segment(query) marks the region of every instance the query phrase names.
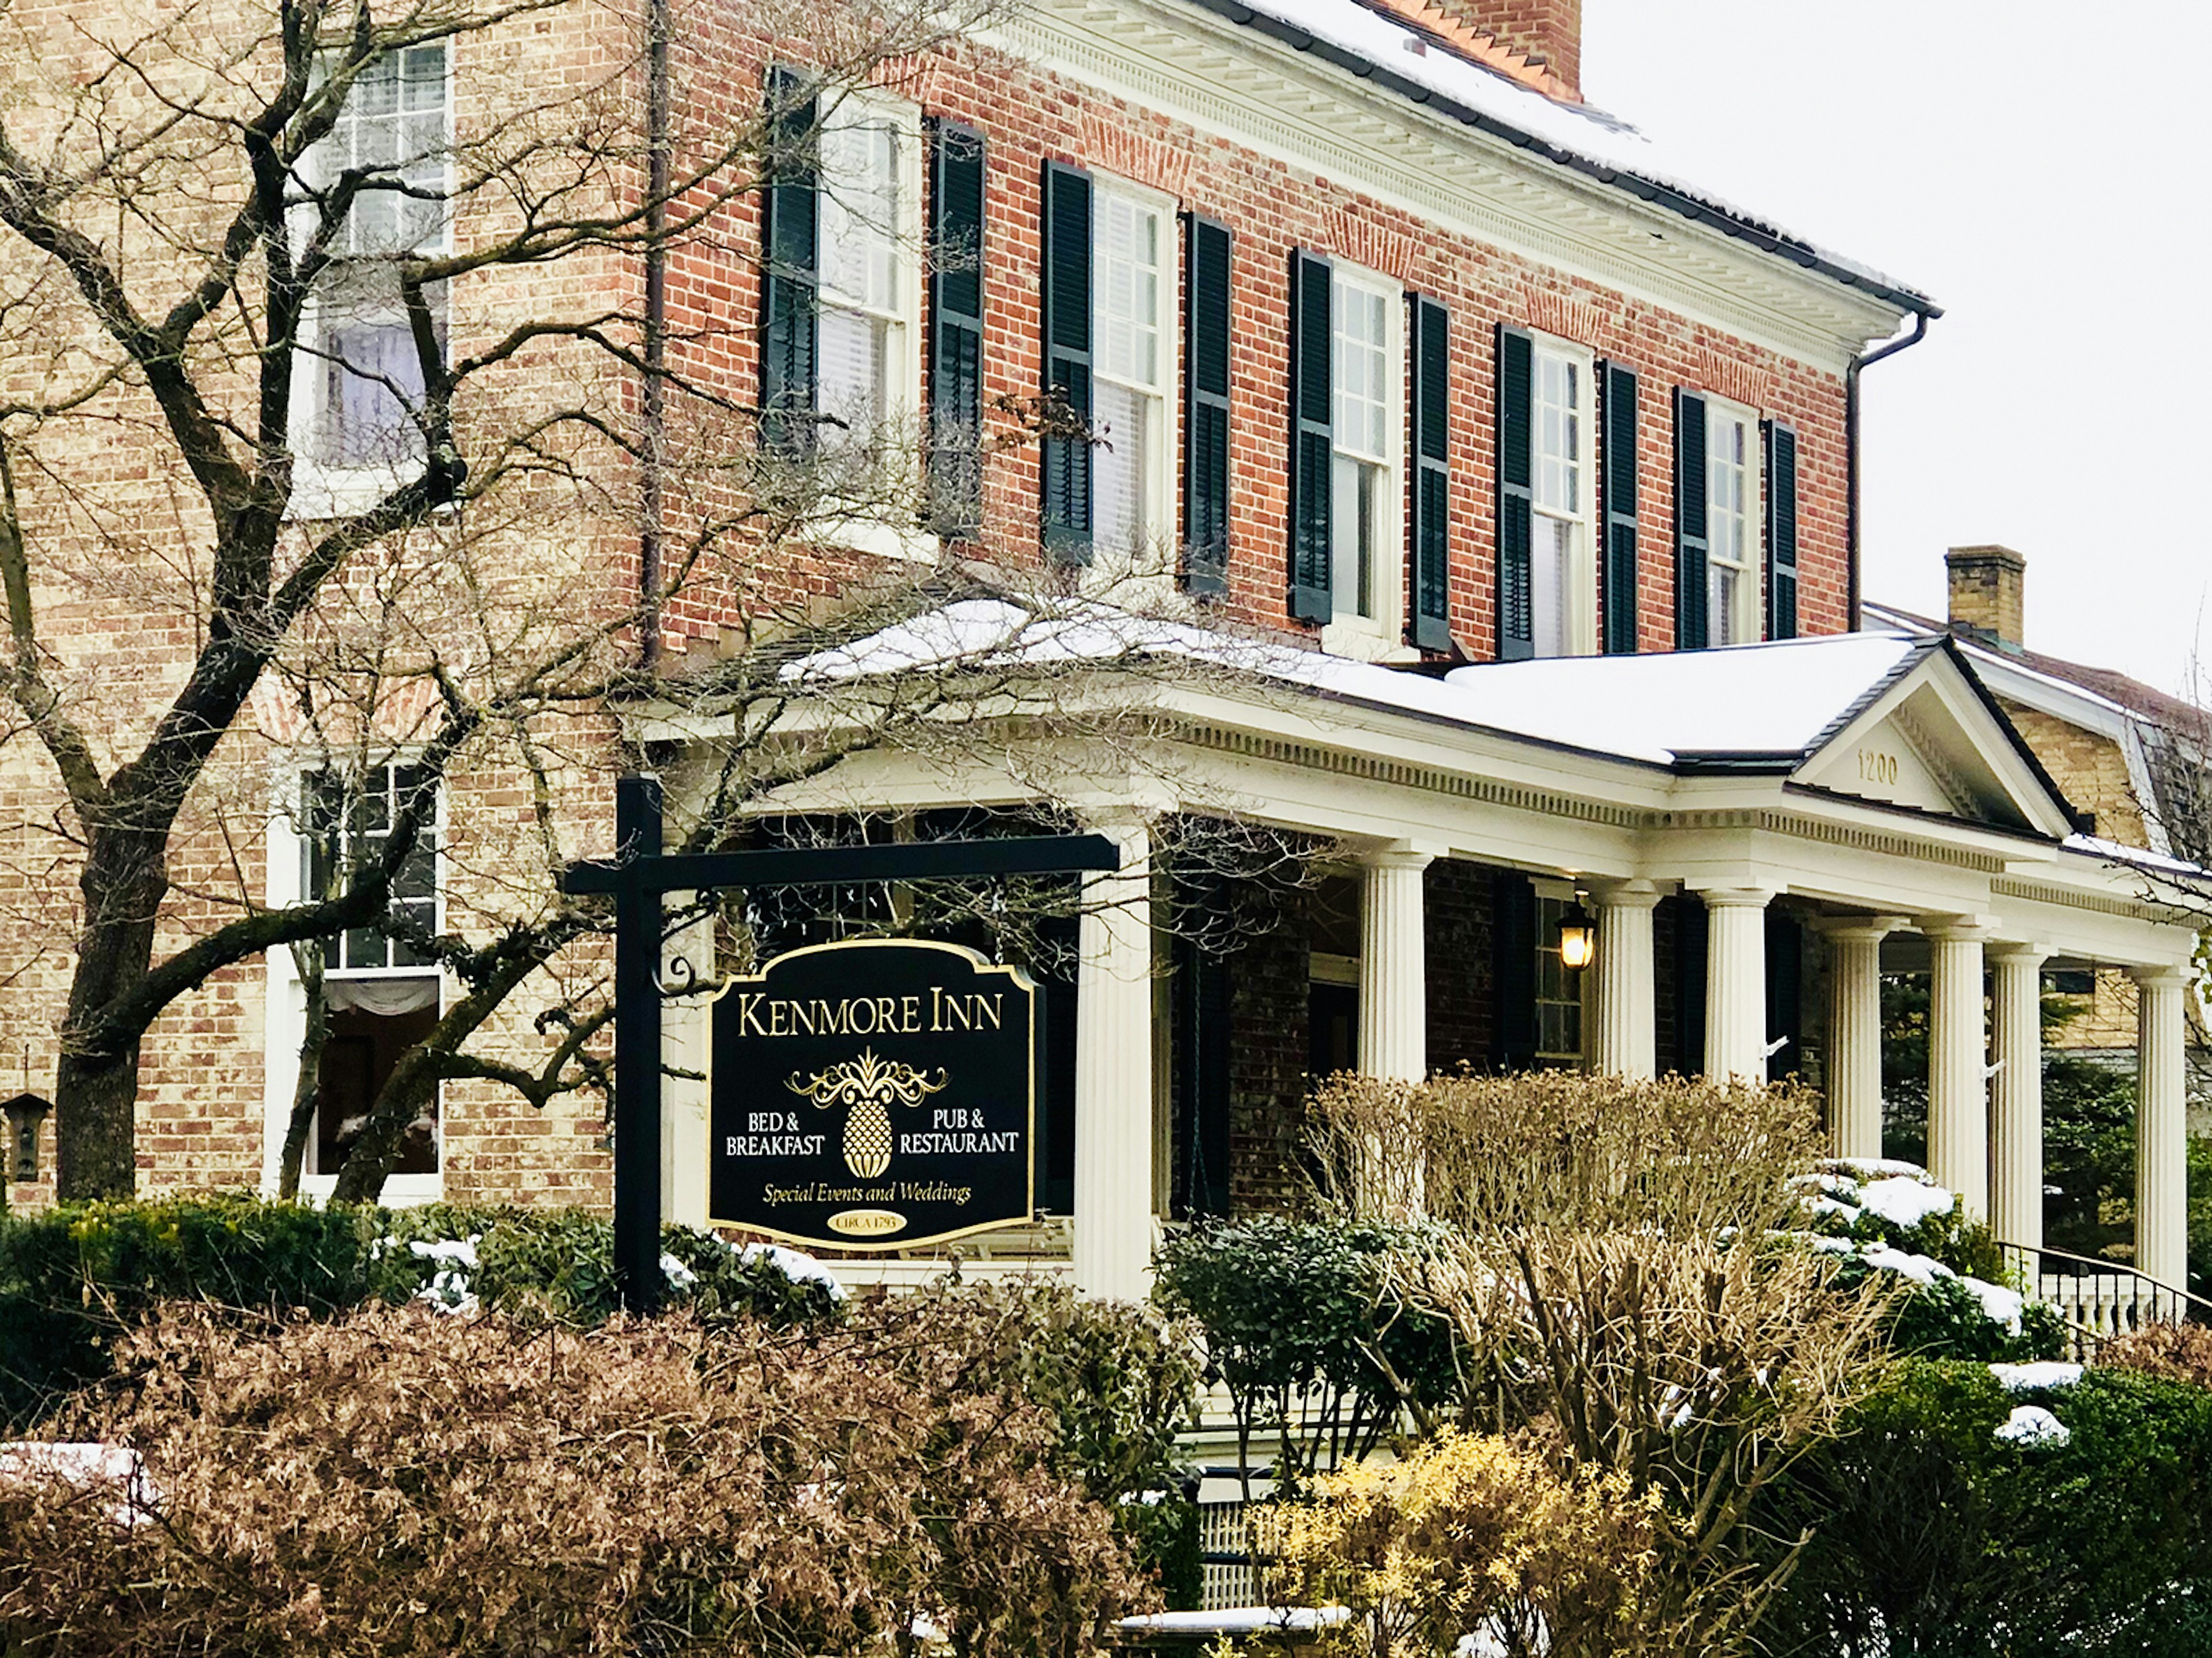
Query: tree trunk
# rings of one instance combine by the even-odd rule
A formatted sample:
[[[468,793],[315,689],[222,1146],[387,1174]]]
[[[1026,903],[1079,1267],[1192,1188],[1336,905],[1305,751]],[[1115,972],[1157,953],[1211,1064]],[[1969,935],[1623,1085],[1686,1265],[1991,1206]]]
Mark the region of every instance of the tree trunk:
[[[55,1107],[58,1198],[63,1201],[129,1198],[136,1192],[135,1127],[142,1032],[133,1031],[123,1041],[102,1041],[88,1034],[102,1013],[144,980],[150,966],[156,913],[166,893],[166,834],[138,834],[111,824],[93,829],[80,884],[87,903],[58,1063]]]
[[[306,1024],[299,1054],[299,1068],[278,1169],[278,1194],[287,1199],[297,1197],[307,1139],[313,1127],[319,1091],[319,1063],[329,1036],[329,1004],[325,990],[323,956],[320,946],[313,943],[292,947],[306,999]]]

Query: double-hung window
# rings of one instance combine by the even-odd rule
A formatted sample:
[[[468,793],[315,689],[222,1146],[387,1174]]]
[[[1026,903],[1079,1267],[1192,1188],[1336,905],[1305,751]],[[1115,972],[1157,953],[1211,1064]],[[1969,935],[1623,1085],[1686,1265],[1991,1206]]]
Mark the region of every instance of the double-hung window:
[[[1092,262],[1093,345],[1092,425],[1097,439],[1092,460],[1093,531],[1097,545],[1114,553],[1132,554],[1169,544],[1167,391],[1173,338],[1164,325],[1173,297],[1172,226],[1165,203],[1100,179],[1093,191]]]
[[[441,805],[436,780],[416,766],[390,759],[362,770],[331,768],[308,772],[301,780],[299,898],[311,902],[341,896],[362,868],[384,859],[397,818],[412,803],[419,803],[423,822],[393,873],[386,915],[380,921],[343,930],[319,941],[328,1030],[317,1074],[316,1117],[301,1164],[305,1190],[334,1178],[402,1055],[428,1036],[440,1015],[441,980],[426,944],[441,926],[439,878]],[[395,1198],[435,1196],[440,1154],[437,1101],[434,1098],[407,1127],[388,1190]]]
[[[1706,403],[1707,611],[1710,643],[1717,645],[1757,641],[1761,630],[1759,563],[1758,440],[1755,416],[1710,398]]]
[[[452,100],[447,47],[434,43],[391,52],[358,69],[332,131],[308,154],[303,169],[313,195],[295,209],[295,234],[305,244],[324,202],[351,179],[357,191],[327,243],[332,259],[318,281],[302,326],[295,376],[295,440],[309,471],[299,507],[308,512],[343,511],[410,476],[422,465],[426,451],[419,416],[426,390],[423,350],[403,298],[399,267],[407,258],[440,253],[448,246]],[[423,292],[434,354],[443,359],[447,324],[444,288],[434,284]]]
[[[1589,457],[1591,371],[1589,354],[1539,337],[1534,350],[1531,590],[1534,653],[1540,658],[1586,653],[1595,648],[1595,564],[1590,521],[1592,496]]]
[[[1396,282],[1299,249],[1292,256],[1291,291],[1290,608],[1294,618],[1322,623],[1325,648],[1375,659],[1401,648],[1406,579],[1402,562],[1408,503],[1402,487],[1407,417],[1406,301]],[[1424,337],[1442,343],[1441,330]]]
[[[1390,302],[1373,288],[1340,280],[1332,288],[1334,373],[1331,557],[1333,586],[1342,613],[1374,623],[1379,619],[1382,584],[1391,573],[1386,562],[1393,495],[1389,488],[1393,351],[1389,343]]]
[[[909,220],[919,167],[919,135],[909,113],[878,98],[851,93],[825,113],[821,125],[817,216],[817,404],[822,450],[872,452],[913,410],[912,290],[916,281],[905,252],[914,246]]]
[[[1796,632],[1795,439],[1782,427],[1786,477],[1784,521],[1762,530],[1761,433],[1755,413],[1686,387],[1674,392],[1675,443],[1676,647],[1696,648],[1758,641],[1766,621],[1762,603],[1762,541],[1773,541],[1766,551],[1786,560],[1790,592],[1774,636],[1789,637]]]

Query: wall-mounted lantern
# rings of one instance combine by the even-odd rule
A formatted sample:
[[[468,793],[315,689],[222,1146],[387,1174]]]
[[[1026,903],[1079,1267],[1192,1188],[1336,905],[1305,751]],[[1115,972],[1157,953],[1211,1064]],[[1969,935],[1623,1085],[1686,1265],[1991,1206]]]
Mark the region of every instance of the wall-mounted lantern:
[[[0,1115],[4,1115],[7,1128],[8,1156],[11,1180],[17,1182],[33,1182],[39,1179],[40,1125],[51,1110],[50,1102],[27,1091],[0,1103]]]
[[[1579,969],[1589,966],[1595,954],[1595,920],[1583,908],[1581,893],[1577,893],[1570,906],[1562,913],[1559,926],[1559,948],[1563,966],[1569,969]]]

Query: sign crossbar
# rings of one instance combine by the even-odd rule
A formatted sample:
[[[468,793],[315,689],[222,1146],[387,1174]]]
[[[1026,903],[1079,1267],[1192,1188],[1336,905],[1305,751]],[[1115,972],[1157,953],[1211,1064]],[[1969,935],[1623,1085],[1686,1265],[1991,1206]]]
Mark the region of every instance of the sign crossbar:
[[[663,896],[670,891],[1114,872],[1120,867],[1120,851],[1110,838],[1097,835],[1039,835],[854,847],[772,848],[710,853],[662,854],[663,801],[659,778],[643,773],[617,779],[615,805],[617,857],[572,863],[558,878],[561,890],[574,895],[611,895],[616,902],[616,1054],[614,1103],[614,1265],[618,1292],[626,1309],[647,1312],[659,1305],[665,1290],[660,1266],[662,1091],[662,996],[659,982]]]

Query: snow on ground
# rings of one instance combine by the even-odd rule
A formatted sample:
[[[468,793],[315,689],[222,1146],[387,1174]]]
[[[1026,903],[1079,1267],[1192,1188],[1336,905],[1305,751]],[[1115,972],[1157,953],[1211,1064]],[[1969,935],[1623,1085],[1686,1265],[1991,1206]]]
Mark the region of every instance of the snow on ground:
[[[749,1265],[764,1259],[794,1283],[814,1283],[824,1287],[832,1301],[843,1301],[848,1294],[845,1288],[825,1265],[810,1255],[778,1244],[749,1243],[738,1251],[741,1260]]]
[[[1168,1612],[1119,1619],[1117,1628],[1130,1634],[1182,1632],[1193,1634],[1254,1635],[1278,1632],[1312,1634],[1350,1620],[1353,1614],[1346,1607],[1249,1606],[1208,1611]]]

